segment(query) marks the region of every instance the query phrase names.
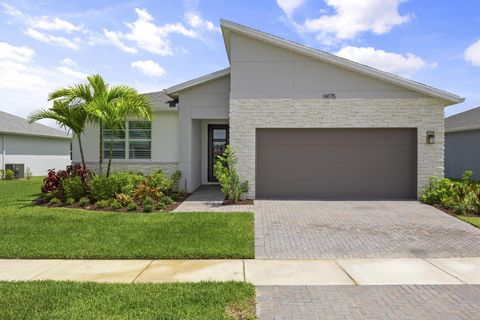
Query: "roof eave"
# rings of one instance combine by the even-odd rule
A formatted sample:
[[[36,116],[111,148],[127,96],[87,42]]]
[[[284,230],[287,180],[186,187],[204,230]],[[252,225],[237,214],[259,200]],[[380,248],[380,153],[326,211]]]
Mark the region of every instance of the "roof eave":
[[[222,69],[212,73],[196,78],[179,84],[166,89],[165,88],[165,93],[169,96],[173,98],[177,98],[179,93],[187,89],[219,78],[226,76],[230,74],[230,67]]]
[[[4,131],[0,131],[0,135],[13,135],[28,136],[45,138],[62,139],[72,140],[74,138],[71,136],[61,136],[44,134],[26,133],[20,132]]]

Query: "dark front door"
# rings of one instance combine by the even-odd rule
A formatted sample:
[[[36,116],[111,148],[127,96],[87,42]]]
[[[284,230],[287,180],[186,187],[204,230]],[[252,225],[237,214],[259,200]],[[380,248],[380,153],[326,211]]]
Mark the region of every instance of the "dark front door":
[[[224,152],[229,140],[229,129],[228,125],[209,125],[208,128],[208,182],[217,182],[217,180],[214,176],[213,171],[213,167],[215,163],[216,157]]]

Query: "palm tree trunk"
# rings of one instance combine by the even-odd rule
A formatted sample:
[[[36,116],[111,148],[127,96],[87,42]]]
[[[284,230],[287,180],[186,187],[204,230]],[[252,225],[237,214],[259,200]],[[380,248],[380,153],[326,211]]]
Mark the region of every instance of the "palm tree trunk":
[[[112,157],[113,149],[113,135],[111,135],[110,142],[109,155],[109,159],[107,171],[107,177],[109,177],[110,173]]]
[[[99,133],[99,175],[102,175],[103,171],[103,130],[102,123],[100,120],[99,125],[100,128]]]
[[[77,135],[78,139],[79,147],[80,151],[82,164],[84,169],[86,168],[86,166],[85,162],[83,149],[82,144],[81,138],[80,134]]]

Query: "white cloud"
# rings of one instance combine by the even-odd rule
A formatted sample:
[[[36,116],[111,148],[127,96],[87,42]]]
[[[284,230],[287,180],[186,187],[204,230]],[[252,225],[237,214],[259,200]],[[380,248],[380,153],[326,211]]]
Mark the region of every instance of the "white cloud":
[[[69,66],[75,66],[78,64],[75,61],[69,58],[65,58],[60,61],[60,62],[62,65]]]
[[[288,17],[292,17],[291,16],[296,9],[302,5],[305,1],[306,0],[276,0],[277,4],[285,13]]]
[[[65,37],[52,35],[43,33],[31,28],[28,28],[25,32],[25,34],[36,40],[55,46],[64,47],[77,50],[79,49],[78,43],[78,38],[75,42]]]
[[[14,7],[11,6],[7,4],[3,3],[2,5],[4,8],[4,12],[11,16],[18,17],[24,16],[23,15],[23,13]]]
[[[469,46],[464,53],[464,59],[468,62],[472,63],[473,65],[478,66],[480,67],[480,40],[477,41],[470,46]]]
[[[141,61],[136,61],[131,64],[131,67],[140,71],[144,74],[151,77],[156,78],[166,75],[166,72],[162,66],[151,60],[145,60]]]
[[[27,62],[32,61],[35,53],[35,51],[25,46],[21,46],[19,47],[11,45],[5,42],[0,42],[0,61],[8,60],[11,61],[24,63]]]
[[[50,31],[64,31],[68,33],[73,33],[71,32],[79,31],[83,29],[82,25],[75,25],[65,20],[61,19],[57,17],[54,18],[46,16],[41,16],[43,17],[36,18],[29,22],[32,28],[45,30]]]
[[[326,14],[314,19],[307,19],[304,24],[299,28],[304,31],[317,33],[317,39],[322,42],[328,44],[332,43],[332,37],[341,40],[350,40],[355,38],[360,34],[364,32],[372,32],[376,34],[381,34],[388,33],[392,27],[406,23],[411,19],[411,15],[401,15],[398,10],[399,5],[407,0],[325,0],[328,6],[332,7],[336,13],[330,15]]]
[[[82,72],[77,70],[74,70],[73,67],[77,67],[77,63],[73,60],[69,58],[65,58],[60,61],[60,66],[57,67],[56,70],[65,75],[72,78],[81,79],[86,79],[88,75],[88,74]]]
[[[118,48],[128,53],[136,53],[139,51],[134,47],[130,47],[124,44],[119,38],[120,34],[113,31],[109,31],[105,29],[103,29],[105,37],[106,37],[109,42]]]
[[[408,53],[404,55],[377,49],[370,47],[355,47],[349,46],[343,48],[335,54],[341,57],[388,72],[406,77],[410,77],[415,73],[427,67],[436,67],[435,63],[430,64],[414,54]]]
[[[220,32],[220,28],[216,26],[210,21],[201,18],[201,16],[192,12],[185,13],[185,17],[187,24],[196,29],[204,29],[209,31],[213,31]]]

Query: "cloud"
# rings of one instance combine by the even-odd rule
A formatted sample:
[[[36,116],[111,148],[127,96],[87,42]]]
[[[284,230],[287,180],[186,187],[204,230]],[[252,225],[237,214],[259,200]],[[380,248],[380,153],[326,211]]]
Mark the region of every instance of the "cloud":
[[[31,49],[25,46],[21,46],[19,47],[11,45],[5,42],[0,42],[0,61],[8,60],[11,61],[24,63],[27,62],[32,61],[35,54],[34,50]]]
[[[306,0],[277,0],[277,5],[284,11],[287,16],[287,17],[291,17],[291,16],[296,9],[302,5],[305,1]]]
[[[108,41],[125,52],[134,53],[139,49],[161,56],[173,55],[173,51],[170,39],[171,34],[179,34],[189,38],[199,39],[203,39],[201,32],[205,30],[210,31],[214,31],[218,29],[209,21],[201,19],[199,16],[192,14],[187,14],[186,18],[187,22],[192,28],[187,28],[184,24],[179,22],[175,23],[170,23],[162,25],[155,25],[153,16],[145,9],[135,8],[138,18],[133,22],[124,23],[129,30],[128,32],[112,31],[104,29],[104,34]],[[125,44],[125,40],[131,42],[131,44]]]
[[[56,17],[54,18],[44,16],[34,19],[29,23],[32,28],[50,31],[64,31],[68,33],[73,33],[71,32],[79,31],[83,29],[83,25],[75,25],[65,20]]]
[[[372,32],[376,34],[382,34],[387,33],[395,26],[403,24],[407,22],[411,19],[411,15],[401,15],[398,10],[399,5],[407,0],[365,0],[361,1],[355,0],[325,0],[328,6],[333,7],[334,14],[326,14],[314,19],[307,19],[304,24],[299,26],[302,31],[316,33],[316,38],[321,42],[327,44],[331,44],[333,39],[342,40],[349,40],[354,39],[360,34],[364,32]]]
[[[86,79],[88,75],[88,74],[82,72],[77,70],[74,70],[73,67],[77,67],[77,63],[73,60],[69,58],[65,58],[60,61],[60,66],[57,67],[56,70],[63,74],[72,78],[81,79]]]
[[[377,49],[370,47],[355,47],[349,46],[343,48],[335,54],[338,56],[388,72],[406,77],[410,77],[415,73],[421,70],[429,67],[432,68],[436,67],[436,63],[428,63],[421,58],[413,54],[409,53],[404,55]]]
[[[474,43],[470,46],[468,47],[464,53],[464,58],[466,61],[471,63],[476,66],[480,67],[480,39]]]
[[[144,74],[151,77],[156,78],[166,75],[166,72],[162,66],[151,60],[145,60],[141,61],[136,61],[131,64],[131,67],[140,71]]]
[[[55,46],[64,47],[77,50],[79,49],[77,42],[71,40],[65,37],[46,34],[31,28],[28,28],[25,32],[25,34],[36,40]]]

